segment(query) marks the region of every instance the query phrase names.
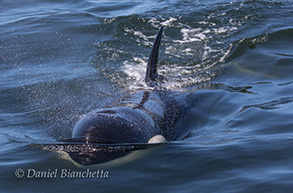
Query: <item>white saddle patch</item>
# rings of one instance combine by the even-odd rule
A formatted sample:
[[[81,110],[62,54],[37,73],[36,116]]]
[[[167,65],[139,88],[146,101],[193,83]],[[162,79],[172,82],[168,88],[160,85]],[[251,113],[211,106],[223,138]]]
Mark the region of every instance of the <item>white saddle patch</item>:
[[[159,135],[155,135],[155,136],[150,139],[149,139],[148,143],[160,143],[167,142],[167,140],[163,137],[165,136]]]

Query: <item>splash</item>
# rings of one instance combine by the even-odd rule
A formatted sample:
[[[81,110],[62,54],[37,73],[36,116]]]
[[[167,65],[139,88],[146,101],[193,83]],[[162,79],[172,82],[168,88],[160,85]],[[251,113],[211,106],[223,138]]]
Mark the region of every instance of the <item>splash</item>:
[[[226,44],[223,38],[236,31],[237,31],[238,27],[234,25],[222,26],[217,27],[214,23],[207,21],[199,21],[198,24],[203,27],[193,27],[190,25],[180,22],[181,17],[171,17],[166,19],[162,18],[158,19],[152,18],[148,21],[153,27],[157,28],[161,26],[167,26],[162,41],[162,49],[160,53],[159,69],[159,73],[168,79],[164,86],[166,89],[179,89],[188,86],[197,85],[211,80],[216,75],[214,67],[221,63],[223,63],[230,53],[232,48],[232,44]],[[138,57],[136,56],[124,61],[122,67],[122,72],[128,76],[130,90],[138,89],[145,86],[144,81],[145,72],[147,61],[147,57]],[[147,32],[132,29],[128,28],[124,28],[126,35],[130,34],[136,37],[136,41],[144,45],[149,47],[152,45],[155,35],[150,36],[145,34]],[[168,31],[176,31],[177,36],[173,37],[174,35],[169,33]]]
[[[144,81],[145,77],[145,70],[147,66],[147,58],[142,58],[134,57],[132,61],[127,60],[123,62],[122,70],[134,83],[129,85],[129,90],[138,90],[138,89],[146,87],[146,85]]]

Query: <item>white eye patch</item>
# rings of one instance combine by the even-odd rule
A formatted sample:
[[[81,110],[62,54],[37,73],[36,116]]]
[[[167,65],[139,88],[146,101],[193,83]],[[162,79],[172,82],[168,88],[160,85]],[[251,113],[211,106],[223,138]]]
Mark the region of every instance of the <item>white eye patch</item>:
[[[149,139],[148,143],[160,143],[167,142],[167,140],[163,137],[165,136],[159,135],[155,135],[155,136],[150,139]]]

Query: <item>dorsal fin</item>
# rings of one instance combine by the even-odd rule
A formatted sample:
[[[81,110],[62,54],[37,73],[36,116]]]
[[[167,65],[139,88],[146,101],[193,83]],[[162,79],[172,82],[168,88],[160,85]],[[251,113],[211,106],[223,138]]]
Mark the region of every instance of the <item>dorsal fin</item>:
[[[159,53],[159,48],[162,35],[164,27],[161,27],[157,35],[152,48],[150,56],[148,62],[146,73],[145,82],[146,82],[148,86],[152,86],[155,81],[157,81],[159,76],[157,70],[158,57]]]

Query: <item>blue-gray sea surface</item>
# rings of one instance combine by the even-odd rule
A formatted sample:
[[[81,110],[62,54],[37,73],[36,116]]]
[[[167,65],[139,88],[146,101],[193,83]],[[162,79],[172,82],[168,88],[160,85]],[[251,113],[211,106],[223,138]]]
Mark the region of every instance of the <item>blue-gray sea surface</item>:
[[[137,1],[114,1],[92,0],[54,1],[42,0],[38,1],[0,0],[0,173],[0,192],[169,192],[292,192],[293,184],[293,2],[288,0],[267,1],[263,0],[169,1],[165,0]],[[146,156],[112,168],[98,168],[108,172],[108,176],[66,178],[45,176],[38,178],[28,176],[29,169],[42,172],[58,170],[87,171],[76,167],[73,163],[63,159],[58,154],[31,147],[31,143],[50,142],[68,137],[76,121],[85,114],[97,108],[100,104],[124,91],[134,91],[142,87],[146,64],[155,35],[161,26],[165,26],[161,47],[159,65],[159,72],[169,80],[164,86],[168,89],[191,93],[198,100],[192,108],[198,112],[198,124],[191,128],[192,132],[186,138],[165,145],[159,148],[148,148]],[[16,175],[22,175],[21,171],[16,169],[22,169],[24,176],[19,179]]]

